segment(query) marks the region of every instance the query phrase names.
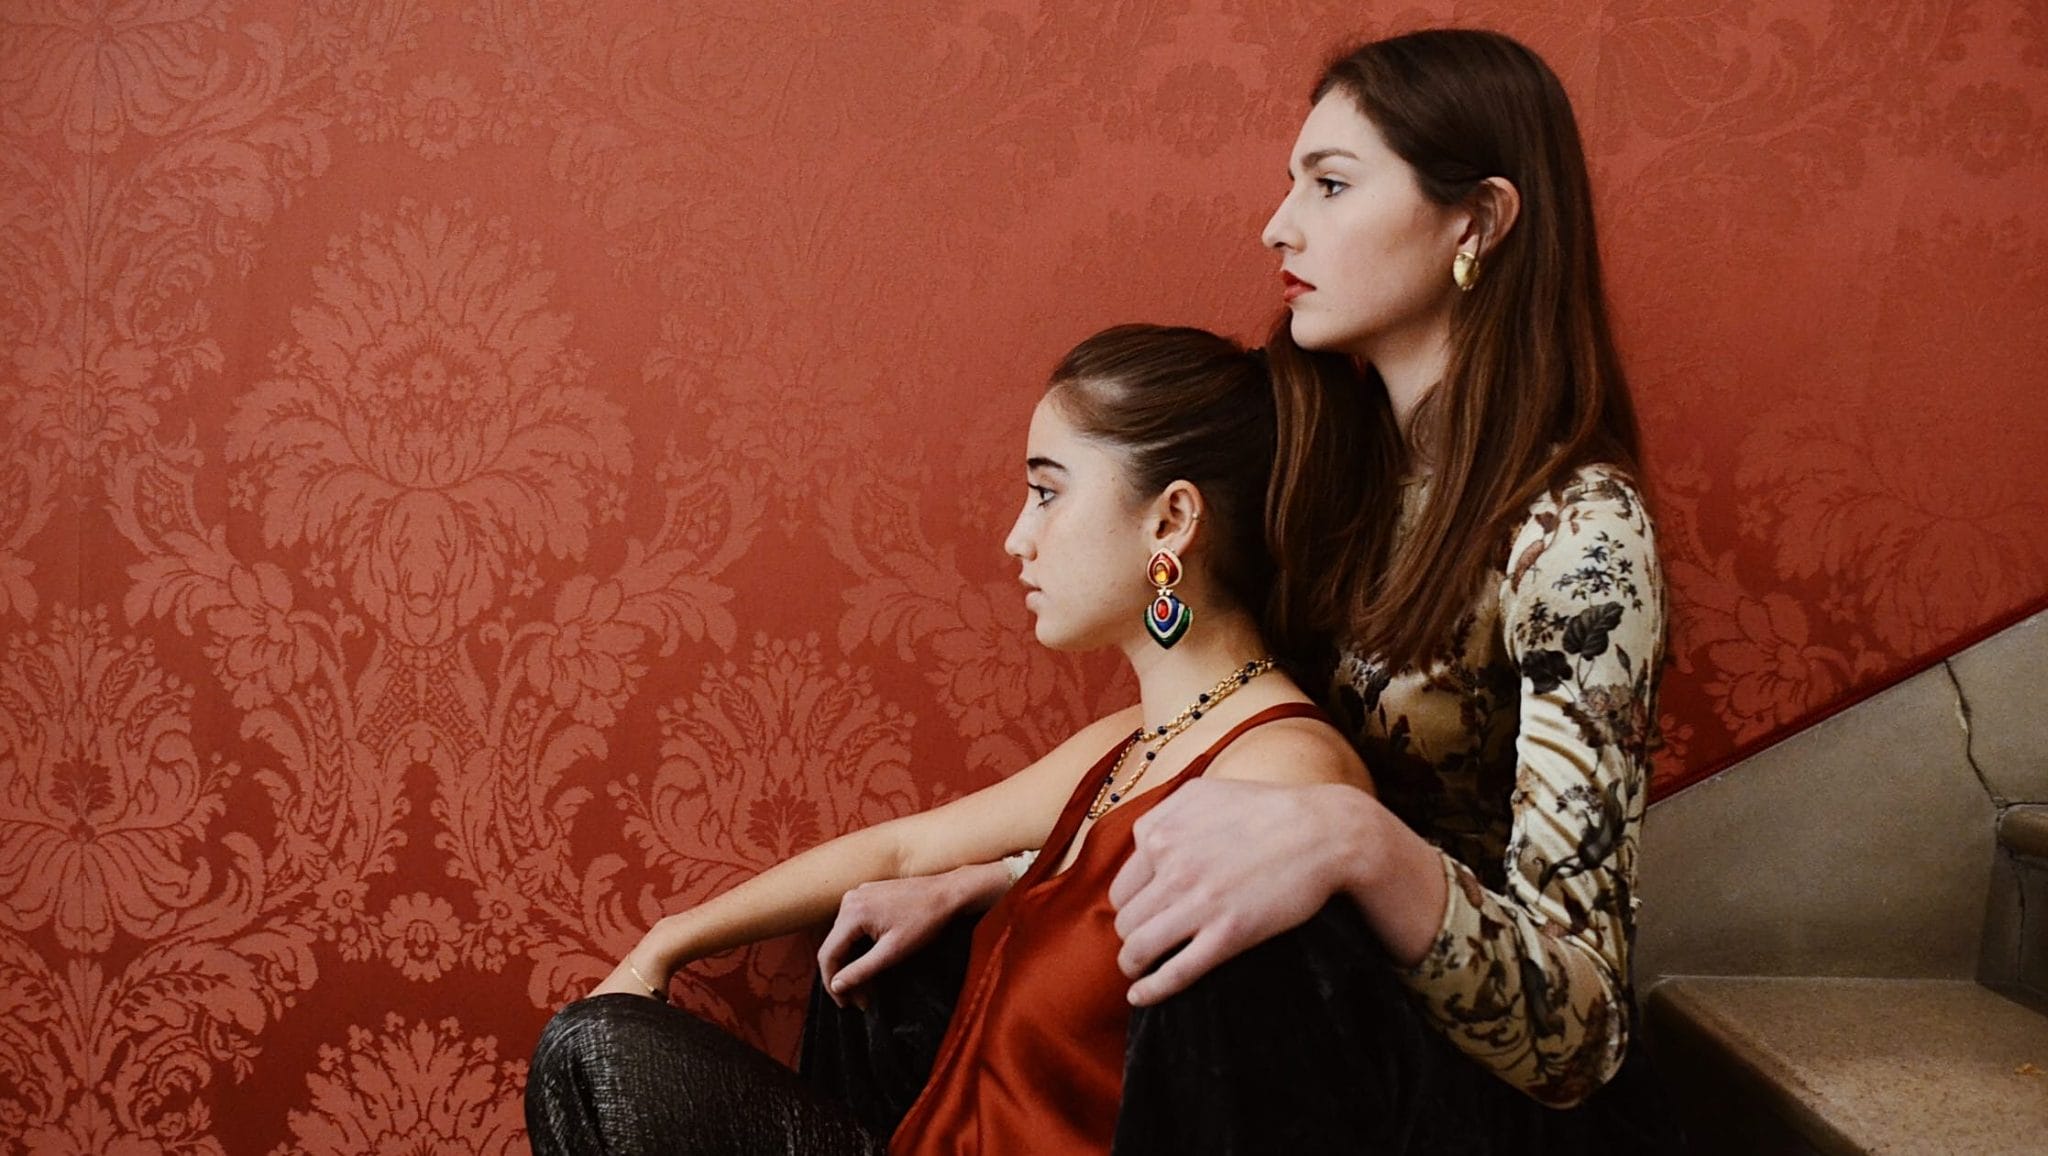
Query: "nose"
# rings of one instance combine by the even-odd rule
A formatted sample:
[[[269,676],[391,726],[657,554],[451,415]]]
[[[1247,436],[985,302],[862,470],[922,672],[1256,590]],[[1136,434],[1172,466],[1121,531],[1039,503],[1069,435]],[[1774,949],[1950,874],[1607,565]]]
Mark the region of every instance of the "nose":
[[[1028,503],[1026,509],[1021,509],[1004,539],[1003,548],[1006,554],[1021,561],[1028,560],[1032,553],[1031,544],[1025,525],[1029,512]]]
[[[1300,235],[1292,219],[1293,192],[1290,190],[1277,207],[1261,231],[1260,238],[1263,245],[1268,248],[1295,251],[1300,250]]]

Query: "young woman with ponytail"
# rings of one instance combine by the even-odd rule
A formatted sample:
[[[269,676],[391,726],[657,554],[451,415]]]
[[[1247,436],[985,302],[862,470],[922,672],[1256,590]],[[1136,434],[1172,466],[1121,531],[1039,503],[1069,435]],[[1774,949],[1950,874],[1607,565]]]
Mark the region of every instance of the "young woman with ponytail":
[[[888,1138],[890,1152],[1108,1152],[1119,1121],[1130,1017],[1108,889],[1131,846],[1131,823],[1177,791],[1204,778],[1331,788],[1366,796],[1371,782],[1345,738],[1286,672],[1292,657],[1269,644],[1261,620],[1277,578],[1264,533],[1278,439],[1275,393],[1262,356],[1203,330],[1126,325],[1091,337],[1063,359],[1032,419],[1025,460],[1026,500],[1003,546],[1017,561],[1037,640],[1057,650],[1120,649],[1138,678],[1140,703],[1085,728],[1035,764],[960,801],[832,839],[652,928],[590,997],[563,1010],[543,1033],[528,1081],[528,1126],[536,1152],[870,1152]],[[803,1086],[777,1064],[664,1002],[670,974],[691,960],[823,922],[871,883],[939,873],[1033,847],[1045,850],[975,929],[957,1008],[948,992],[929,1004],[913,1076],[863,1056],[829,1065],[829,1089]],[[1286,452],[1329,455],[1336,426],[1295,440]],[[943,1028],[935,1066],[930,1041]],[[887,1082],[886,1098],[862,1092]]]

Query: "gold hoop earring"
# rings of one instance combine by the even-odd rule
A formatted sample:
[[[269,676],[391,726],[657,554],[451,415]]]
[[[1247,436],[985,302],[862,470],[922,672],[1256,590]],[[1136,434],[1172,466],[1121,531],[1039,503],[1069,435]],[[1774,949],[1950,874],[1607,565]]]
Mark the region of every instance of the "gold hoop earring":
[[[1461,291],[1469,292],[1477,283],[1479,262],[1476,254],[1461,250],[1454,255],[1452,267],[1453,280]]]

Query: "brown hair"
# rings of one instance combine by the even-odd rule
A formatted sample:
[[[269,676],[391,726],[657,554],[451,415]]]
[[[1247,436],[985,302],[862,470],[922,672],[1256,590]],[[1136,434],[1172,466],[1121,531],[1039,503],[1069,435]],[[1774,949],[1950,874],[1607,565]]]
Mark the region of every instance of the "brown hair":
[[[1412,418],[1407,446],[1398,443],[1378,374],[1347,357],[1299,350],[1283,317],[1268,348],[1281,395],[1302,411],[1293,426],[1357,418],[1362,407],[1368,428],[1357,435],[1368,449],[1353,467],[1372,501],[1302,597],[1361,651],[1397,669],[1426,662],[1449,644],[1490,568],[1503,564],[1509,536],[1537,497],[1586,464],[1603,461],[1634,472],[1639,458],[1636,418],[1610,331],[1597,251],[1589,181],[1571,105],[1557,77],[1536,54],[1506,35],[1440,28],[1368,43],[1331,63],[1312,92],[1312,103],[1339,92],[1370,120],[1391,150],[1415,170],[1423,194],[1441,206],[1465,202],[1489,176],[1504,177],[1520,191],[1520,217],[1485,256],[1476,288],[1455,298],[1447,369]],[[1432,469],[1427,497],[1397,544],[1399,475],[1410,450],[1419,451]],[[1276,526],[1317,527],[1323,496],[1304,478],[1285,494],[1272,517]],[[1277,548],[1295,548],[1282,533]]]
[[[1208,331],[1186,327],[1123,324],[1094,335],[1073,349],[1052,372],[1049,395],[1081,433],[1119,448],[1136,493],[1154,495],[1175,480],[1187,480],[1202,491],[1215,547],[1208,555],[1207,570],[1238,605],[1259,616],[1265,640],[1299,672],[1332,632],[1304,614],[1301,599],[1289,595],[1305,553],[1278,551],[1269,516],[1274,509],[1304,510],[1318,525],[1328,524],[1332,508],[1348,517],[1364,507],[1355,472],[1348,468],[1359,422],[1331,421],[1303,430],[1277,392],[1264,355]],[[1284,574],[1274,559],[1290,562]]]

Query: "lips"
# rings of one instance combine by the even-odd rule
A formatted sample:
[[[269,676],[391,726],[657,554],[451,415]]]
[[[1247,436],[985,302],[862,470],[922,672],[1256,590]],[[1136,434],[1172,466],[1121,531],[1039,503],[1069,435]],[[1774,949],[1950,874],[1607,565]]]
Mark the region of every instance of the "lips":
[[[1315,286],[1283,269],[1280,274],[1283,285],[1283,302],[1291,304],[1294,300],[1304,294],[1314,290]]]

